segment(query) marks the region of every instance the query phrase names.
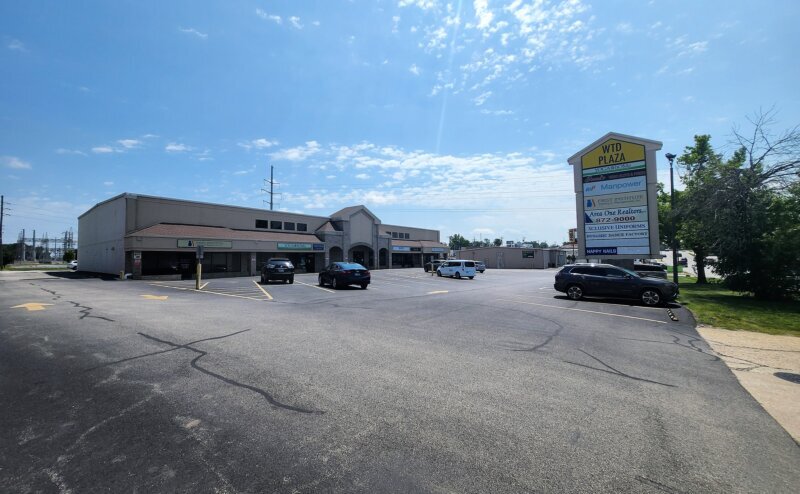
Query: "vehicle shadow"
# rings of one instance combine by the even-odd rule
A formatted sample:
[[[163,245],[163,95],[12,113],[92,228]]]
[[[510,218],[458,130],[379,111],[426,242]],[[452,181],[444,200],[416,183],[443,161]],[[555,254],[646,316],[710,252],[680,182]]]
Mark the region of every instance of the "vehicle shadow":
[[[623,306],[636,307],[648,307],[637,300],[629,299],[607,298],[602,298],[598,297],[596,298],[583,296],[579,301],[590,303],[599,303]],[[676,309],[682,307],[678,302],[667,302],[656,307]],[[555,295],[554,298],[560,300],[573,301],[565,295]]]
[[[80,271],[46,271],[43,273],[54,278],[67,279],[99,279],[103,281],[115,281],[119,280],[119,276],[103,273],[95,273]]]

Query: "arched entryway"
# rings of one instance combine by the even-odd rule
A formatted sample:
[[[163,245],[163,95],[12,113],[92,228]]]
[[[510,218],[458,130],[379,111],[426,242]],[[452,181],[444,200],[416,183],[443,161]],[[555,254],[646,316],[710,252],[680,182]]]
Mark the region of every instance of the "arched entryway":
[[[387,268],[388,266],[389,259],[388,258],[388,249],[382,247],[379,251],[379,267],[382,268]]]
[[[339,262],[344,261],[343,253],[343,249],[339,247],[331,247],[330,251],[329,252],[329,256],[330,262]]]
[[[372,248],[363,244],[352,246],[348,253],[348,260],[362,265],[370,269],[374,269],[374,256]]]

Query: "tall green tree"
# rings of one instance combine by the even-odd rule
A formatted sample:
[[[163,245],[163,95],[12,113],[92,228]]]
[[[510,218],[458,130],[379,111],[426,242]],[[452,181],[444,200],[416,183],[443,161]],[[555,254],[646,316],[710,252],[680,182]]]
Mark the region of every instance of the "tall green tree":
[[[451,250],[459,250],[463,248],[470,247],[471,242],[461,235],[459,234],[454,234],[449,237],[449,246]]]
[[[693,251],[695,258],[698,284],[707,284],[705,271],[706,259],[711,252],[715,240],[712,231],[713,212],[709,208],[711,204],[711,196],[714,192],[723,160],[722,155],[715,152],[711,144],[711,137],[707,135],[694,135],[694,146],[687,146],[681,156],[677,159],[679,166],[684,167],[685,171],[683,178],[686,188],[680,195],[680,201],[674,213],[679,224],[675,233],[681,245]]]
[[[775,135],[771,130],[775,123],[774,112],[768,111],[748,120],[753,128],[745,134],[738,128],[734,128],[734,142],[738,148],[730,158],[717,166],[706,179],[705,190],[706,198],[705,221],[714,237],[713,248],[718,257],[715,267],[730,289],[753,293],[756,298],[775,299],[797,295],[797,280],[798,258],[796,251],[789,258],[779,255],[787,235],[793,239],[796,234],[790,225],[798,221],[797,216],[792,216],[797,184],[800,173],[800,126]]]

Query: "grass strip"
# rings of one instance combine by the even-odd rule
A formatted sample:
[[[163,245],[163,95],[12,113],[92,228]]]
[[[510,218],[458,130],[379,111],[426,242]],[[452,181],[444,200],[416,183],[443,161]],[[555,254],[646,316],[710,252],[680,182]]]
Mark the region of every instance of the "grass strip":
[[[694,277],[683,277],[679,279],[680,293],[678,301],[692,311],[698,323],[731,330],[744,330],[770,334],[800,336],[800,301],[770,301],[758,300],[747,294],[742,294],[729,290],[716,281],[703,285],[698,285]]]

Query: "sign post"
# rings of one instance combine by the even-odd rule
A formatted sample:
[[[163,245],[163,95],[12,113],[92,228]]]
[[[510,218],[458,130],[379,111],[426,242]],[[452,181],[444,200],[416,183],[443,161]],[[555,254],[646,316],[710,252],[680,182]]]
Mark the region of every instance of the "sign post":
[[[200,290],[202,271],[202,264],[201,264],[204,254],[204,249],[203,245],[197,245],[196,256],[197,261],[196,266],[196,290]]]
[[[615,133],[608,133],[568,159],[569,164],[573,166],[576,198],[578,255],[581,259],[597,258],[609,261],[660,258],[660,251],[658,227],[656,153],[662,146],[661,142]]]

